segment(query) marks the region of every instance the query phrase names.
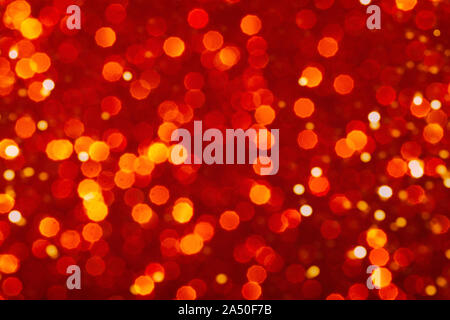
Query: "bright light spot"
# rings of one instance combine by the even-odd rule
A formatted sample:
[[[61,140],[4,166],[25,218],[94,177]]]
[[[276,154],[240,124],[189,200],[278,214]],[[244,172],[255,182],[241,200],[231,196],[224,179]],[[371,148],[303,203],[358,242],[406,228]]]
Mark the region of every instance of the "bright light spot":
[[[49,96],[51,91],[48,90],[43,87],[42,88],[40,91],[40,93],[41,95],[47,97],[45,96]]]
[[[374,212],[374,218],[379,221],[380,221],[384,220],[386,215],[384,211],[379,209]]]
[[[398,217],[396,220],[396,225],[400,228],[402,228],[406,226],[407,225],[407,221],[406,219],[402,217]]]
[[[22,98],[27,96],[27,92],[28,92],[26,88],[19,88],[17,92],[20,97],[22,97]]]
[[[368,210],[369,208],[369,204],[368,206],[367,202],[363,201],[358,201],[357,203],[357,207],[359,210],[364,212]]]
[[[102,120],[106,120],[105,121],[110,119],[110,114],[107,112],[102,112],[101,115]]]
[[[311,169],[311,175],[314,177],[320,177],[322,174],[322,169],[319,167],[315,167]]]
[[[443,182],[443,183],[446,188],[450,188],[450,178],[445,178]]]
[[[13,170],[7,169],[9,170],[5,170],[3,176],[5,180],[9,181],[13,180],[15,176],[15,172]]]
[[[447,280],[443,277],[439,276],[441,277],[437,277],[436,281],[437,285],[441,287],[445,287],[447,284]]]
[[[380,128],[380,122],[370,122],[370,124],[369,125],[371,129],[376,130]]]
[[[437,110],[441,108],[441,102],[438,100],[432,100],[431,103],[431,108],[435,110]]]
[[[216,282],[221,285],[226,283],[227,281],[227,276],[225,274],[221,273],[216,276]]]
[[[40,172],[38,176],[39,180],[44,181],[48,180],[49,176],[48,173],[44,172]]]
[[[301,86],[306,86],[308,82],[307,78],[303,77],[301,77],[300,79],[299,77],[298,84]]]
[[[78,158],[81,162],[85,162],[89,160],[89,154],[87,152],[83,151],[78,154]]]
[[[362,246],[358,246],[354,248],[353,253],[356,258],[361,259],[365,257],[367,253],[366,249]]]
[[[54,258],[54,259],[58,257],[58,250],[56,246],[54,245],[48,245],[46,248],[46,253],[47,253],[49,257]]]
[[[17,157],[19,153],[19,148],[17,146],[13,145],[9,145],[5,150],[5,153],[8,157],[13,158]]]
[[[381,118],[381,116],[378,112],[374,111],[370,113],[369,112],[368,118],[370,122],[379,122]]]
[[[446,159],[450,156],[450,152],[447,150],[441,150],[440,152],[439,150],[439,155],[442,159]]]
[[[303,216],[308,217],[312,215],[313,211],[312,207],[308,205],[302,205],[300,209],[300,212]]]
[[[297,195],[302,195],[305,191],[305,187],[301,184],[296,184],[293,189],[294,193]]]
[[[30,177],[34,175],[34,169],[31,167],[28,167],[24,168],[22,172],[24,177]]]
[[[388,199],[392,196],[393,192],[391,188],[385,184],[378,189],[378,193],[380,197],[384,199]]]
[[[423,176],[424,172],[423,168],[421,164],[418,160],[411,160],[408,164],[408,166],[410,170],[411,175],[415,178],[419,178]]]
[[[413,103],[416,105],[421,105],[423,101],[423,99],[421,95],[416,95],[413,100]]]
[[[428,285],[425,289],[426,294],[429,296],[434,296],[437,292],[437,290],[435,286],[433,285]]]
[[[123,79],[126,81],[130,81],[133,77],[131,72],[127,71],[126,70],[123,74]]]
[[[363,5],[367,5],[371,3],[371,0],[360,0],[360,3]]]
[[[44,90],[50,91],[54,89],[55,85],[55,84],[52,79],[47,79],[43,81],[43,87],[46,89]]]
[[[360,157],[361,161],[365,163],[369,162],[371,160],[371,156],[370,153],[366,152],[363,152]]]
[[[48,128],[48,124],[47,121],[43,120],[42,120],[37,123],[37,127],[40,131],[44,131]]]
[[[398,193],[398,198],[403,201],[407,200],[408,196],[408,195],[407,191],[403,190],[400,190]]]
[[[443,175],[447,173],[447,168],[445,167],[446,166],[441,164],[437,166],[436,169],[436,173],[440,174],[438,175]]]
[[[306,277],[309,279],[311,279],[317,277],[320,273],[320,268],[314,265],[307,269],[306,273]]]
[[[16,210],[14,210],[9,213],[8,218],[11,221],[9,222],[15,223],[19,222],[22,218],[22,216],[20,212]]]
[[[164,279],[164,273],[160,271],[156,271],[152,276],[152,278],[154,281],[155,282],[162,282]]]
[[[15,49],[11,49],[9,52],[9,58],[12,59],[16,59],[18,56],[18,51]]]

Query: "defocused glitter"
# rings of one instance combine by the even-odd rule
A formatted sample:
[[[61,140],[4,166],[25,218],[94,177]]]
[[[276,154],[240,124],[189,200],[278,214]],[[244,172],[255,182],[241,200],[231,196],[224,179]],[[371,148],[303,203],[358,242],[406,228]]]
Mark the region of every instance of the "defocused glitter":
[[[329,300],[382,299],[450,299],[449,170],[450,51],[448,34],[450,2],[437,0],[341,1],[236,1],[166,1],[81,1],[82,30],[68,30],[66,23],[67,1],[44,1],[0,0],[2,31],[0,42],[0,299],[325,299]],[[280,129],[280,168],[276,176],[261,176],[262,159],[252,165],[211,165],[187,164],[171,158],[173,132],[180,127],[191,131],[195,120],[201,120],[205,129]],[[68,290],[65,286],[68,265],[81,266],[83,290]],[[369,5],[381,6],[381,30],[370,30],[365,27]],[[368,290],[367,278],[380,289]],[[367,274],[369,265],[379,266]],[[261,149],[260,141],[249,141]]]

